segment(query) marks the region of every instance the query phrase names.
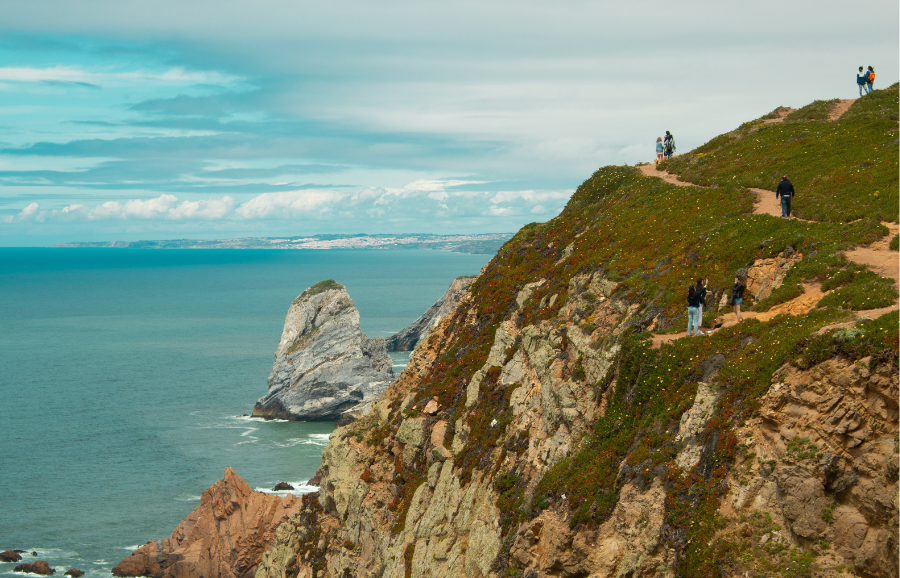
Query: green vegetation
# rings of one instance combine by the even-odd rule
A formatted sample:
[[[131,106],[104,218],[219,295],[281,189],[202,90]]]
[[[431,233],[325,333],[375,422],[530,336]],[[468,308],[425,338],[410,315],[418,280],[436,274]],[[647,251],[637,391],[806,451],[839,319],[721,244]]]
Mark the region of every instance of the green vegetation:
[[[344,286],[334,280],[328,279],[319,282],[306,289],[295,301],[303,299],[307,299],[315,295],[331,290],[339,290],[344,289]]]
[[[889,249],[895,251],[900,251],[900,235],[895,235],[891,240],[889,244]]]
[[[764,124],[761,120],[747,123],[729,133],[719,136],[691,152],[668,161],[664,167],[684,180],[703,185],[728,184],[774,190],[782,174],[788,174],[797,191],[792,210],[799,218],[840,223],[867,218],[898,222],[898,84],[862,97],[836,122],[827,121],[827,114],[835,101],[817,101],[789,115],[780,123]]]

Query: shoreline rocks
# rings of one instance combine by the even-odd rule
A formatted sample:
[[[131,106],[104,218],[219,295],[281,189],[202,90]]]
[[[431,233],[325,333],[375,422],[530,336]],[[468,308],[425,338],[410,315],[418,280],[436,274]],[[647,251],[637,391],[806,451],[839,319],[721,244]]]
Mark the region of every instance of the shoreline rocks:
[[[392,361],[388,355],[384,338],[367,338],[359,327],[359,313],[344,286],[327,279],[307,289],[292,302],[287,314],[282,336],[275,354],[275,360],[268,381],[268,393],[256,402],[252,415],[262,418],[313,421],[337,421],[343,412],[376,399],[393,380]]]
[[[300,500],[291,493],[283,497],[254,491],[232,468],[226,468],[224,477],[203,492],[200,505],[176,527],[170,537],[157,541],[151,540],[130,554],[112,569],[112,574],[119,577],[146,576],[157,578],[198,578],[215,576],[221,578],[252,578],[263,552],[273,544],[276,528],[298,510]]]
[[[51,568],[47,562],[43,560],[38,560],[37,562],[21,564],[14,568],[14,572],[19,572],[43,575],[51,575],[55,573],[55,570]]]
[[[16,562],[22,559],[18,551],[14,550],[7,550],[0,553],[0,562]]]

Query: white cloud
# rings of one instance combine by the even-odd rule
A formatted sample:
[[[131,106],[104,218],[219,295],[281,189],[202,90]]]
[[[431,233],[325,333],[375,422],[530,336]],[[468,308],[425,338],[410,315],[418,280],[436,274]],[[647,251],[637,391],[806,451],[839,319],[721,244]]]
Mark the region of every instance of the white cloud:
[[[342,200],[346,195],[331,191],[303,190],[299,191],[272,193],[264,193],[239,206],[235,212],[238,217],[246,219],[269,219],[273,218],[316,217],[316,212],[321,213],[330,209],[331,205]]]
[[[96,69],[77,66],[55,66],[53,67],[0,67],[0,81],[28,83],[51,82],[67,82],[91,84],[101,86],[143,84],[163,84],[180,85],[203,84],[221,84],[243,80],[236,75],[227,75],[214,71],[190,71],[180,67],[159,71],[136,70],[132,71],[114,71],[110,69]]]

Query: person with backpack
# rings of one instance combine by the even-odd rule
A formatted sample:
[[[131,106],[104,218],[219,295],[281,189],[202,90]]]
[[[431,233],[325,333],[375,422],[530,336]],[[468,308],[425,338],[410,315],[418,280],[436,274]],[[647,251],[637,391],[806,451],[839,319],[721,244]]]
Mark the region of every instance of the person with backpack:
[[[732,293],[730,300],[731,303],[734,307],[737,322],[741,322],[743,318],[741,314],[740,307],[743,301],[743,293],[746,287],[741,278],[735,277]]]
[[[697,336],[701,335],[699,325],[701,300],[697,293],[696,287],[692,284],[689,288],[687,297],[688,305],[688,336]]]
[[[859,71],[857,75],[857,82],[859,90],[860,97],[864,96],[864,90],[867,95],[868,91],[867,84],[867,80],[868,74],[864,70],[862,66],[860,66]]]
[[[781,196],[782,218],[789,218],[791,211],[791,201],[795,193],[794,188],[787,175],[783,175],[782,179],[779,183],[776,190],[776,200]]]
[[[875,72],[873,66],[868,66],[868,69],[866,73],[866,78],[867,92],[871,93],[873,90],[873,85],[875,78]]]
[[[665,155],[665,159],[669,159],[673,157],[676,150],[674,139],[673,135],[667,130],[665,136],[663,143]]]

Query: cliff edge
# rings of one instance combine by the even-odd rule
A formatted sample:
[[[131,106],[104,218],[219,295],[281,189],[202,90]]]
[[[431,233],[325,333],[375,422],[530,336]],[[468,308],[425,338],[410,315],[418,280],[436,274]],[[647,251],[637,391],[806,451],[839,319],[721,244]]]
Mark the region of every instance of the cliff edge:
[[[344,286],[329,279],[318,283],[305,290],[292,303],[287,314],[281,339],[276,350],[272,371],[268,379],[268,393],[256,402],[252,415],[269,419],[336,421],[344,411],[373,400],[382,393],[395,377],[383,338],[367,338],[360,329],[359,313]]]

